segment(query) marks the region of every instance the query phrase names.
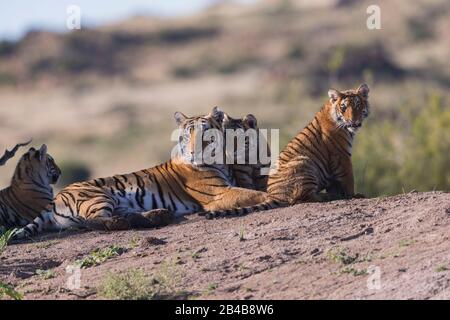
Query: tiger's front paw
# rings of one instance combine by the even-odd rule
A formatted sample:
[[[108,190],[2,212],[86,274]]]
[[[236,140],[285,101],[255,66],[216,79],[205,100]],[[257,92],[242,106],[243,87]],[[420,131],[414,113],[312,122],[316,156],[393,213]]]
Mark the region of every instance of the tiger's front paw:
[[[29,232],[26,228],[21,228],[12,232],[10,240],[18,240],[27,239],[31,236]]]
[[[175,217],[174,213],[166,209],[155,209],[150,211],[149,211],[142,214],[144,217],[148,219],[153,226],[154,227],[161,227],[169,225],[174,219]]]

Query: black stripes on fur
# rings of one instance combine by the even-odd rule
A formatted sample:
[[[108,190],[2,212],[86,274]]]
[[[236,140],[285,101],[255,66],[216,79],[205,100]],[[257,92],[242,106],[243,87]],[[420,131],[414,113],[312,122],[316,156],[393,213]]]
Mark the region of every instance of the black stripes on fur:
[[[264,211],[281,207],[283,206],[279,201],[275,200],[269,200],[254,206],[244,207],[232,209],[200,213],[200,215],[205,216],[206,219],[214,219],[246,215],[250,213]]]

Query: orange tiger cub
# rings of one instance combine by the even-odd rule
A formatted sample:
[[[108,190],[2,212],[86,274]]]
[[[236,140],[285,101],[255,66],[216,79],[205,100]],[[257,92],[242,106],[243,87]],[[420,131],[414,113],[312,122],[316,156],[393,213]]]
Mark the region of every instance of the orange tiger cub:
[[[353,137],[369,113],[369,104],[368,100],[369,88],[365,83],[354,90],[339,91],[334,89],[328,90],[329,100],[316,115],[311,123],[304,128],[297,136],[293,138],[280,154],[278,160],[278,170],[269,176],[266,200],[258,205],[206,213],[206,218],[212,218],[230,215],[239,215],[257,211],[266,210],[277,207],[291,205],[299,202],[318,201],[326,201],[343,198],[360,197],[354,194],[354,181],[351,157]],[[320,192],[326,189],[326,193]]]
[[[34,220],[40,213],[53,199],[53,190],[51,185],[56,183],[61,173],[59,168],[53,159],[47,152],[47,147],[44,145],[38,150],[31,148],[21,157],[16,167],[10,186],[0,191],[0,226],[6,228],[22,227]],[[13,157],[18,148],[27,144],[19,144],[11,151],[7,151],[2,159],[6,162],[7,158]]]
[[[174,215],[180,216],[201,211],[222,210],[235,207],[253,205],[264,200],[265,193],[253,190],[233,187],[231,171],[228,165],[222,165],[199,163],[196,157],[199,126],[203,130],[215,129],[218,133],[223,135],[222,125],[223,113],[215,107],[212,112],[205,116],[188,117],[179,112],[175,113],[175,119],[179,128],[178,153],[169,161],[154,167],[127,174],[120,174],[105,178],[100,178],[70,185],[58,193],[52,203],[30,224],[16,232],[15,238],[23,238],[37,234],[45,230],[60,230],[72,227],[85,227],[97,229],[118,230],[140,227],[157,227],[169,224]],[[205,151],[211,144],[200,139],[200,150]]]

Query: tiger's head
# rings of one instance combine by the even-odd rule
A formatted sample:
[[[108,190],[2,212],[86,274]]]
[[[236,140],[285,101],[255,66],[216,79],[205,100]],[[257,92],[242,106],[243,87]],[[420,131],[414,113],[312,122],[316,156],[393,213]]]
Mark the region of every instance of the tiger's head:
[[[179,155],[187,162],[197,166],[202,165],[204,158],[204,151],[213,143],[222,143],[223,139],[223,133],[222,122],[225,114],[215,106],[210,113],[206,115],[189,117],[180,112],[175,112],[174,117],[179,128],[178,141],[178,147]]]
[[[239,119],[233,118],[224,112],[224,118],[222,124],[224,131],[225,135],[225,139],[233,138],[233,145],[232,143],[233,150],[231,151],[227,150],[227,155],[234,154],[234,163],[238,163],[238,159],[242,158],[245,162],[249,156],[249,152],[255,147],[251,152],[257,152],[257,133],[258,127],[256,118],[253,114],[249,114],[244,117]],[[243,136],[244,145],[242,146],[239,145],[239,135],[242,134]],[[255,133],[252,137],[251,133]],[[227,132],[228,129],[232,129],[230,130]],[[253,141],[249,140],[253,139]]]
[[[362,125],[363,120],[369,115],[369,104],[368,100],[369,88],[366,84],[362,84],[355,90],[339,91],[335,89],[331,89],[327,92],[330,99],[331,107],[331,115],[338,127],[347,129],[352,134],[356,132]]]
[[[257,129],[257,121],[256,117],[252,114],[247,114],[244,118],[238,119],[233,118],[226,113],[224,113],[224,115],[222,125],[224,129],[243,129],[244,131],[250,129]]]
[[[13,179],[13,183],[17,182],[26,181],[39,185],[44,186],[51,184],[55,184],[58,180],[61,174],[61,171],[50,154],[47,153],[47,147],[44,143],[39,150],[32,148],[21,157],[17,166]]]

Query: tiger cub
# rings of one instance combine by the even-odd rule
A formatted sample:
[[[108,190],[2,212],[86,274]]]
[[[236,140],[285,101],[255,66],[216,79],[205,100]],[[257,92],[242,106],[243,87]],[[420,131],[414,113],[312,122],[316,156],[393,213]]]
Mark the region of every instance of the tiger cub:
[[[16,167],[10,186],[0,191],[0,226],[7,228],[22,227],[33,221],[40,213],[53,199],[53,190],[51,184],[55,184],[60,176],[61,172],[52,157],[48,154],[46,145],[44,145],[38,150],[31,148],[21,157]],[[7,157],[12,157],[17,149],[10,151]]]
[[[264,202],[254,206],[205,213],[207,219],[229,215],[237,215],[295,204],[299,202],[324,201],[363,196],[354,194],[354,181],[351,157],[353,139],[356,132],[362,125],[363,121],[369,114],[369,104],[368,100],[369,88],[366,84],[362,84],[355,90],[338,91],[332,88],[328,92],[329,100],[316,115],[311,123],[304,128],[297,136],[293,138],[280,154],[278,160],[278,170],[269,176],[267,191],[267,196]],[[326,193],[320,192],[326,189]]]
[[[199,127],[204,130],[213,129],[223,135],[222,123],[224,113],[215,107],[210,114],[203,116],[188,117],[179,112],[174,113],[179,129],[178,151],[169,161],[157,166],[128,174],[122,174],[70,185],[58,193],[52,203],[31,223],[16,233],[16,238],[22,238],[36,234],[44,230],[59,230],[71,227],[85,227],[97,229],[118,230],[140,227],[157,227],[169,224],[173,217],[202,211],[221,210],[243,206],[253,205],[265,200],[265,193],[253,190],[233,187],[231,172],[228,165],[201,163],[196,157]],[[203,152],[211,145],[200,138],[200,147]]]
[[[249,136],[245,136],[245,150],[241,150],[244,155],[243,164],[237,163],[238,157],[236,153],[240,150],[236,150],[238,138],[234,138],[234,161],[231,167],[233,171],[233,176],[235,180],[236,186],[255,190],[266,191],[267,185],[268,175],[261,171],[263,169],[270,169],[270,162],[266,164],[262,164],[259,157],[259,139],[260,139],[256,117],[250,113],[241,119],[237,119],[233,118],[226,113],[224,113],[224,118],[222,125],[224,130],[230,129],[237,134],[244,134],[250,130],[254,130],[255,138],[254,144],[250,145]],[[252,152],[256,153],[256,163],[249,163],[249,152]],[[270,157],[270,149],[266,140],[266,146],[267,156]]]

